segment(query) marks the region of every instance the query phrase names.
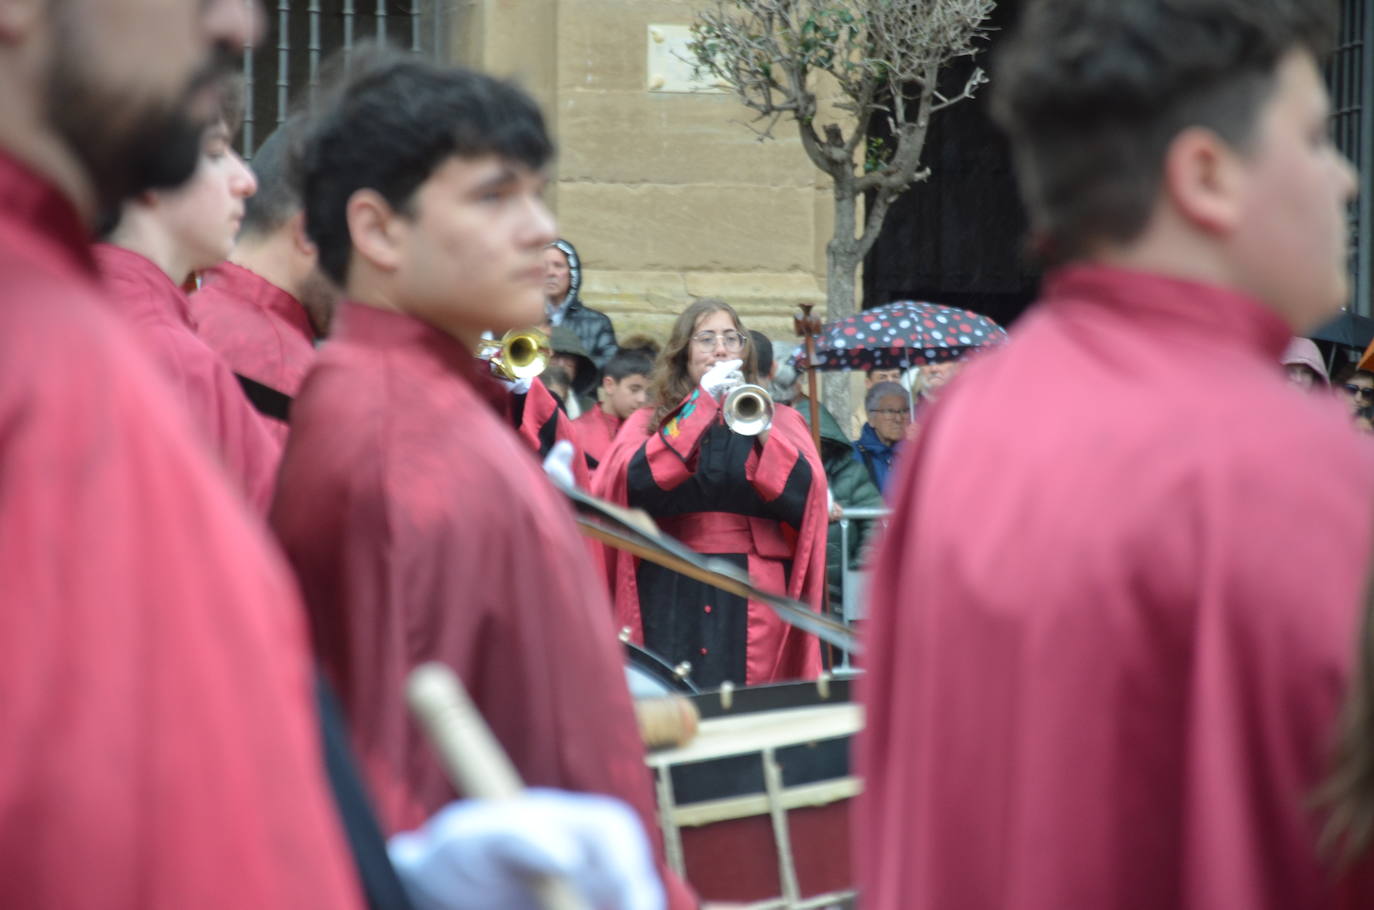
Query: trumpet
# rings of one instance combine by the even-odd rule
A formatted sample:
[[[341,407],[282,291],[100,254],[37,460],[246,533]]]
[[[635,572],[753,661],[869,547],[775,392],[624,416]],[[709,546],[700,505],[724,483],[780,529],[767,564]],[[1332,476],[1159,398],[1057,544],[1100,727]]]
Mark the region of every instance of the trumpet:
[[[728,394],[722,405],[722,411],[725,422],[732,432],[745,436],[756,436],[771,428],[774,412],[774,402],[768,391],[759,385],[745,384],[737,387]]]
[[[552,351],[548,336],[537,328],[507,331],[500,340],[484,339],[479,346],[479,355],[488,360],[494,373],[504,379],[510,380],[529,379],[537,376],[543,372],[552,356]]]

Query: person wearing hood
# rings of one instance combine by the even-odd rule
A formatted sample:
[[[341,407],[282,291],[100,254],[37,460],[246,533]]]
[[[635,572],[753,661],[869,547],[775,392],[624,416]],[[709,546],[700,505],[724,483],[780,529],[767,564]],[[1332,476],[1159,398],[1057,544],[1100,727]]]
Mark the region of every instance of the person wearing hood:
[[[596,405],[596,388],[600,373],[600,366],[593,359],[579,336],[566,325],[554,325],[549,337],[553,354],[550,365],[560,367],[568,373],[570,384],[569,393],[559,401],[569,418],[576,419]]]
[[[1280,360],[1285,369],[1289,382],[1306,391],[1328,391],[1330,387],[1330,380],[1320,352],[1315,342],[1309,339],[1295,336],[1291,339]]]
[[[899,447],[905,436],[911,417],[910,400],[905,389],[897,382],[878,382],[870,388],[865,397],[865,408],[869,418],[862,428],[859,438],[853,445],[852,459],[865,468],[878,490],[885,494],[889,475]]]
[[[579,257],[574,247],[567,240],[559,239],[545,249],[544,257],[546,272],[545,284],[546,304],[545,309],[549,324],[554,327],[565,327],[573,331],[581,341],[586,353],[599,371],[618,349],[613,324],[608,316],[583,304],[579,296],[582,280],[582,271]]]

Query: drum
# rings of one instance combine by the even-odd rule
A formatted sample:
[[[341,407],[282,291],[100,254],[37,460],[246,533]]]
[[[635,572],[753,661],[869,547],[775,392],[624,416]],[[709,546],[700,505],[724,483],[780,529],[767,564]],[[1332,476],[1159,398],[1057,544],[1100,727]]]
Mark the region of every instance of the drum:
[[[699,691],[688,675],[680,674],[665,660],[656,653],[627,641],[623,641],[626,663],[626,676],[632,698],[637,699],[658,697],[671,694],[693,695]]]
[[[753,907],[791,910],[853,905],[855,890],[849,852],[849,804],[860,791],[860,782],[850,773],[849,742],[862,726],[862,708],[851,703],[849,681],[794,683],[738,689],[725,697],[715,691],[691,697],[703,717],[697,737],[687,746],[646,756],[656,778],[660,819],[669,864],[707,901],[750,903]]]

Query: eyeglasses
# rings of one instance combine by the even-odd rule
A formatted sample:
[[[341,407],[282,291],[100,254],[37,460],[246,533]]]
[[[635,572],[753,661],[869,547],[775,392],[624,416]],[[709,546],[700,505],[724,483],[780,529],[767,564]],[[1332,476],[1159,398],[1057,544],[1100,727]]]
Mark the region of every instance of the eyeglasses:
[[[1374,401],[1374,387],[1370,387],[1351,383],[1346,383],[1343,387],[1346,392],[1355,397],[1371,401]]]
[[[730,352],[737,352],[743,349],[747,337],[740,333],[732,331],[721,333],[709,331],[699,333],[692,337],[692,342],[697,349],[703,351],[714,351],[718,343],[723,342],[726,350]]]
[[[868,413],[875,415],[881,415],[885,417],[899,417],[904,418],[910,415],[910,408],[902,408],[900,409],[874,409]]]

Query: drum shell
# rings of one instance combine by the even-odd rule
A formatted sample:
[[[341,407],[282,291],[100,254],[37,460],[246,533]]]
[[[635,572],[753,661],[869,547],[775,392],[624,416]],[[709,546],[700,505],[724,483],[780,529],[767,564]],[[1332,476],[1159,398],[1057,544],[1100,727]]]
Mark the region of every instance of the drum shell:
[[[685,877],[704,900],[730,902],[775,900],[787,893],[780,853],[789,846],[798,898],[849,894],[854,888],[849,846],[849,808],[859,785],[850,774],[850,743],[853,727],[827,722],[818,736],[806,720],[769,744],[780,773],[780,783],[789,801],[803,800],[784,811],[786,839],[780,846],[767,797],[761,750],[738,751],[735,746],[721,745],[722,754],[701,761],[701,744],[650,758],[659,776],[660,803],[671,803],[671,812],[661,814],[671,863],[675,858]],[[817,706],[829,706],[852,717],[848,683],[833,683],[824,697],[811,682],[739,689],[733,693],[731,708],[724,708],[718,692],[693,696],[709,738],[713,720],[732,717],[762,726],[782,723],[790,716],[814,718]]]
[[[633,698],[649,698],[672,694],[694,695],[700,692],[688,677],[679,676],[671,665],[656,653],[626,640],[622,642],[626,664],[627,681]]]

